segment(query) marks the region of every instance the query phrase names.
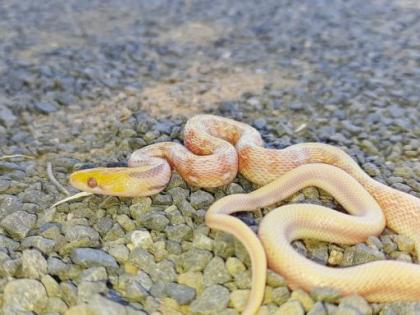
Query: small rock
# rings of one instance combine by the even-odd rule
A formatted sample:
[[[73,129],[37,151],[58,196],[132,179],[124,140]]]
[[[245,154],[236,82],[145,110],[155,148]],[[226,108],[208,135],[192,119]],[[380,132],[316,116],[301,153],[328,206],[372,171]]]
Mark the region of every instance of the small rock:
[[[313,298],[317,301],[333,303],[335,303],[339,300],[340,296],[339,292],[332,288],[324,287],[315,287],[310,293]]]
[[[290,292],[288,288],[285,286],[280,286],[282,287],[277,287],[272,290],[272,301],[278,305],[282,305],[284,303],[288,300],[290,296]]]
[[[58,109],[54,104],[45,102],[38,102],[34,104],[34,108],[38,111],[44,114],[48,114],[54,112],[56,112]]]
[[[230,183],[227,188],[226,190],[227,194],[231,195],[232,194],[244,193],[244,189],[239,184],[235,183]]]
[[[379,176],[381,172],[380,171],[378,167],[374,164],[369,162],[364,164],[363,163],[363,168],[367,174],[374,177],[375,176]]]
[[[19,198],[13,195],[2,194],[1,196],[0,194],[0,220],[11,214],[15,213],[22,209],[22,204]]]
[[[74,306],[67,311],[65,315],[81,315],[79,314],[88,315],[129,315],[125,306],[119,303],[110,300],[98,294],[96,294],[90,299],[88,304],[83,304]],[[141,311],[137,311],[136,314],[140,315],[144,315],[145,313]]]
[[[245,271],[246,269],[245,265],[237,258],[235,257],[229,257],[226,262],[226,268],[230,275],[235,276],[241,272]]]
[[[229,305],[239,312],[241,312],[244,310],[247,303],[250,292],[250,290],[236,290],[232,292],[231,291]]]
[[[302,289],[298,289],[293,291],[291,297],[290,296],[290,301],[297,301],[301,303],[299,305],[303,306],[304,310],[307,312],[314,306],[314,302],[310,295],[303,290]]]
[[[25,277],[35,279],[40,279],[43,275],[47,273],[47,261],[39,251],[34,249],[28,249],[23,251],[22,258],[21,257],[22,265],[22,275]]]
[[[275,315],[304,315],[305,313],[304,309],[301,304],[297,301],[290,301],[281,305],[279,309],[275,312]]]
[[[210,206],[214,201],[214,196],[209,193],[202,190],[197,190],[191,194],[190,199],[191,204],[195,209],[206,208]]]
[[[131,238],[130,236],[131,241],[135,247],[139,247],[144,249],[148,249],[152,247],[153,243],[153,241],[150,232],[145,230],[136,230],[131,233]]]
[[[10,127],[16,122],[17,118],[12,112],[9,108],[2,104],[0,104],[0,123],[4,126],[8,128]]]
[[[236,286],[240,289],[247,289],[251,288],[251,274],[250,270],[245,270],[245,271],[238,273],[235,277],[235,282]]]
[[[105,292],[107,289],[105,282],[99,281],[81,281],[78,285],[78,302],[88,302],[94,294]]]
[[[77,302],[77,288],[73,283],[69,281],[65,281],[60,283],[61,293],[62,291],[62,297],[66,304],[70,306],[76,304]]]
[[[187,240],[191,240],[193,233],[193,231],[191,227],[185,224],[176,224],[178,225],[173,225],[165,227],[165,231],[169,240],[177,241],[179,242]]]
[[[187,271],[201,271],[205,268],[212,258],[212,254],[208,251],[196,248],[192,248],[192,249],[182,254],[180,258],[180,263],[184,270]]]
[[[20,247],[19,242],[15,241],[4,235],[0,234],[0,248],[6,248],[10,251],[14,251]]]
[[[327,315],[327,313],[324,306],[322,302],[316,302],[313,307],[307,314],[308,315]]]
[[[228,304],[230,296],[228,289],[220,285],[214,285],[205,289],[201,295],[195,300],[191,303],[190,308],[192,312],[196,312],[202,314],[208,314],[208,315],[217,313],[226,308]]]
[[[41,281],[44,286],[49,297],[60,297],[61,295],[61,291],[60,287],[58,283],[54,278],[47,274],[43,276],[42,275]]]
[[[18,279],[16,280],[12,280],[7,283],[4,289],[3,300],[3,304],[5,305],[9,304],[18,306],[27,311],[34,311],[40,314],[44,308],[47,304],[48,300],[47,293],[43,285],[39,281],[30,279]]]
[[[358,311],[363,315],[372,315],[373,313],[371,306],[368,303],[365,299],[359,296],[355,295],[350,295],[340,299],[340,302],[339,307],[342,307],[347,306],[357,310]]]
[[[121,244],[117,244],[115,245],[111,245],[110,250],[109,248],[108,253],[116,259],[118,263],[123,263],[127,261],[129,256],[129,251],[127,247],[125,245]]]
[[[155,213],[151,212],[153,213],[148,213],[142,217],[141,224],[145,227],[152,230],[160,231],[164,231],[165,227],[168,225],[169,221],[164,215],[157,213]]]
[[[222,258],[216,256],[209,262],[204,271],[204,284],[207,286],[214,284],[222,284],[227,282],[231,280],[231,277],[229,273],[226,268],[225,264]]]
[[[188,304],[194,299],[196,295],[196,291],[195,289],[185,285],[181,284],[173,283],[168,283],[170,284],[166,285],[165,291],[168,296],[176,300],[178,304],[182,305],[187,304]]]
[[[72,251],[71,258],[73,262],[84,267],[101,266],[115,268],[119,267],[117,263],[113,257],[103,251],[98,249],[84,248],[77,248]]]
[[[50,297],[48,300],[47,304],[44,309],[44,314],[55,314],[53,313],[60,314],[64,314],[68,309],[68,307],[65,302],[61,299],[57,297]]]
[[[199,295],[204,289],[204,285],[203,274],[200,272],[194,272],[188,271],[190,272],[183,273],[178,275],[177,280],[178,283],[194,288]]]
[[[0,226],[4,228],[10,235],[18,239],[23,239],[28,233],[35,225],[37,217],[33,214],[30,214],[24,211],[17,211],[12,213],[7,216],[1,221]]]
[[[29,236],[31,237],[26,237],[21,243],[22,248],[35,248],[39,250],[44,254],[48,254],[52,252],[54,249],[57,243],[57,241],[39,236]]]
[[[376,249],[369,247],[364,244],[358,244],[351,247],[346,248],[344,253],[344,257],[341,266],[345,266],[356,265],[378,260],[384,260],[385,256],[383,253]]]
[[[270,269],[268,269],[267,272],[267,284],[272,287],[274,288],[279,287],[287,286],[287,282],[286,281],[282,276],[275,272]]]
[[[102,267],[92,267],[85,270],[81,273],[79,278],[84,281],[103,281],[107,280],[107,272],[105,268],[101,266]]]
[[[213,249],[213,240],[207,236],[201,233],[198,232],[194,234],[193,241],[193,247],[210,251]]]

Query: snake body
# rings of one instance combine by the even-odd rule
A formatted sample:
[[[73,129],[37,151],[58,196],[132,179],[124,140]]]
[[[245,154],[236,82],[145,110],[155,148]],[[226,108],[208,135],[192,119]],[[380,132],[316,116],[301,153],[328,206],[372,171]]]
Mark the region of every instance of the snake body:
[[[373,302],[408,301],[420,301],[420,265],[398,261],[378,261],[346,268],[331,268],[313,262],[295,252],[290,244],[294,239],[311,238],[332,242],[351,244],[365,241],[369,235],[378,235],[386,225],[399,233],[409,237],[415,242],[417,257],[420,257],[420,199],[387,186],[369,177],[350,156],[340,149],[330,145],[319,143],[305,143],[293,145],[284,149],[265,149],[259,131],[248,125],[231,119],[210,115],[198,115],[188,121],[184,129],[184,145],[173,142],[156,143],[137,150],[129,157],[129,168],[100,168],[77,171],[71,175],[70,181],[73,186],[85,191],[101,194],[123,196],[144,196],[158,193],[166,187],[171,175],[171,169],[175,169],[189,184],[200,187],[217,187],[232,182],[238,171],[249,180],[264,187],[247,194],[237,194],[225,197],[215,202],[206,213],[206,223],[209,227],[231,233],[243,243],[251,257],[252,269],[252,286],[247,305],[242,314],[255,314],[263,299],[267,265],[287,279],[290,286],[303,288],[307,290],[324,286],[336,288],[342,294],[358,294]],[[316,186],[329,192],[352,216],[317,205],[299,204],[286,205],[271,211],[261,222],[257,237],[246,224],[229,214],[240,211],[250,211],[275,203],[308,186]]]

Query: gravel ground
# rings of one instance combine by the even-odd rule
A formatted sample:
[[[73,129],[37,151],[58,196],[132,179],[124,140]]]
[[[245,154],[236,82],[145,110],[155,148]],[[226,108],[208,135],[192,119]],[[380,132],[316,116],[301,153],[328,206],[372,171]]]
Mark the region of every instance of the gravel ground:
[[[182,141],[182,126],[188,117],[200,112],[219,114],[249,123],[261,132],[269,147],[281,148],[296,143],[314,141],[328,143],[345,148],[373,178],[420,197],[420,89],[420,6],[417,1],[310,1],[264,1],[261,5],[250,1],[143,1],[125,0],[18,1],[2,0],[0,6],[0,303],[4,314],[238,314],[243,308],[250,285],[249,259],[242,245],[228,234],[209,230],[203,222],[205,211],[213,201],[225,195],[254,189],[253,185],[240,177],[226,187],[208,191],[190,187],[175,173],[165,192],[150,198],[121,198],[94,196],[50,208],[54,202],[67,196],[48,178],[47,167],[50,162],[55,178],[72,193],[76,192],[67,183],[68,173],[83,166],[123,162],[133,150],[151,143],[167,140]],[[369,304],[360,296],[342,298],[330,289],[307,291],[289,289],[281,276],[269,271],[265,299],[259,314],[420,314],[420,303]],[[371,237],[366,243],[350,246],[307,240],[294,242],[296,249],[319,263],[334,266],[347,266],[384,258],[416,262],[411,241],[388,230],[378,237]],[[325,192],[308,187],[288,201],[310,201],[336,207],[334,200]],[[256,229],[261,215],[240,215],[247,224]]]

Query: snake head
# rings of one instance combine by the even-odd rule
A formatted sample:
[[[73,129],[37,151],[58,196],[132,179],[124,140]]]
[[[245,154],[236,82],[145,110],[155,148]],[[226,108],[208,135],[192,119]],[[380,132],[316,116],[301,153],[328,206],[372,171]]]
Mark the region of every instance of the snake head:
[[[164,189],[169,181],[171,173],[170,166],[166,163],[156,165],[145,165],[137,167],[115,167],[107,168],[105,167],[80,170],[75,172],[70,175],[70,184],[74,187],[80,190],[97,194],[127,197],[144,196],[149,196],[157,193]]]
[[[97,194],[123,196],[128,193],[127,188],[129,188],[128,183],[129,175],[128,168],[94,168],[90,169],[80,170],[70,174],[70,184],[74,187],[80,190]]]

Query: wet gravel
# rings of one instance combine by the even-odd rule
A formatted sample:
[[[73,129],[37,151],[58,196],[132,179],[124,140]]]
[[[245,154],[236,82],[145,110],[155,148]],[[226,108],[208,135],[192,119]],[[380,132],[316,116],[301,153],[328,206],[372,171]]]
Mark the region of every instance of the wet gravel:
[[[250,286],[250,260],[243,246],[230,235],[209,229],[204,223],[205,210],[216,200],[228,194],[250,191],[255,187],[239,175],[231,185],[208,191],[188,186],[175,172],[165,191],[153,197],[127,198],[93,196],[51,208],[52,203],[66,196],[47,176],[47,163],[51,161],[56,179],[71,193],[76,192],[67,184],[67,177],[73,170],[96,165],[119,165],[134,149],[160,141],[182,141],[182,129],[188,117],[196,113],[212,113],[248,122],[260,131],[268,147],[282,148],[295,143],[314,141],[333,144],[346,150],[370,176],[395,188],[420,197],[420,90],[420,5],[415,1],[267,1],[257,4],[252,1],[80,1],[19,1],[5,0],[0,2],[0,304],[3,314],[231,314],[238,314],[243,309]],[[340,297],[333,289],[291,290],[282,277],[269,270],[264,302],[259,314],[420,314],[420,303],[369,304],[359,296]],[[370,237],[366,243],[349,246],[306,240],[293,242],[295,249],[320,264],[342,267],[382,259],[393,259],[416,262],[412,241],[387,229],[379,237]],[[288,202],[311,202],[339,208],[333,199],[323,191],[309,187],[289,198]],[[268,208],[259,213],[238,215],[255,231]]]

